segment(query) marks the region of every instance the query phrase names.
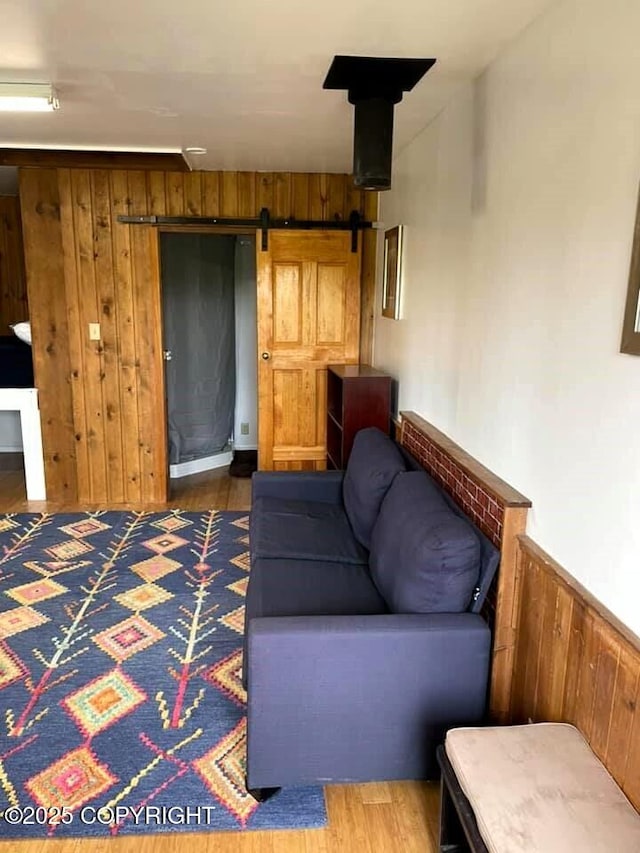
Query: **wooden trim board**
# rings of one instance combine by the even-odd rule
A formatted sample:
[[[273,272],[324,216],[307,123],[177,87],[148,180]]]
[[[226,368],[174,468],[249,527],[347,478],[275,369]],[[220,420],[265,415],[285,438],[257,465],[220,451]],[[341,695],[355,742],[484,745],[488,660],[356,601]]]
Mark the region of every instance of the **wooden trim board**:
[[[60,168],[146,170],[151,169],[170,171],[187,172],[191,169],[180,152],[130,152],[108,151],[87,151],[56,149],[0,148],[0,166]]]

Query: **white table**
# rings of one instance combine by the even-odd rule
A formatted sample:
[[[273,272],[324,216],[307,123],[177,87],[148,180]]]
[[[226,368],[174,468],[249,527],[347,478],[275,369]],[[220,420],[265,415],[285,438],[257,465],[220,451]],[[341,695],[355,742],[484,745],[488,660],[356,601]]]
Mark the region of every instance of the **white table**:
[[[0,388],[0,411],[18,411],[20,415],[24,460],[27,500],[46,501],[46,493],[43,450],[37,388]]]

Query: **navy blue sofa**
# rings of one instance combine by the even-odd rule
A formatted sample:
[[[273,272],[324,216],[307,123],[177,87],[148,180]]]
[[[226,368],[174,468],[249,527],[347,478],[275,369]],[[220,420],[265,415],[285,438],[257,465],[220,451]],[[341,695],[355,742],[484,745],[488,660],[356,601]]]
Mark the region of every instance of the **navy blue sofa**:
[[[413,459],[377,429],[358,432],[346,472],[260,472],[254,473],[250,530],[251,568],[246,601],[244,673],[248,702],[247,787],[254,791],[287,786],[330,782],[436,778],[436,748],[450,727],[481,723],[485,712],[491,645],[490,629],[479,613],[498,564],[499,552]]]

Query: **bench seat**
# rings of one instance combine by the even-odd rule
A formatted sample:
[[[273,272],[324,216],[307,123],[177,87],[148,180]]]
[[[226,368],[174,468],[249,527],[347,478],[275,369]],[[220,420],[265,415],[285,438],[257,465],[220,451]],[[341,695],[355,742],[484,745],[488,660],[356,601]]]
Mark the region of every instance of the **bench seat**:
[[[479,728],[459,728],[448,731],[445,744],[446,758],[472,811],[485,848],[492,853],[565,853],[570,850],[585,853],[637,853],[640,849],[640,817],[576,728],[563,723],[540,723],[531,725]],[[463,849],[443,843],[441,849]]]

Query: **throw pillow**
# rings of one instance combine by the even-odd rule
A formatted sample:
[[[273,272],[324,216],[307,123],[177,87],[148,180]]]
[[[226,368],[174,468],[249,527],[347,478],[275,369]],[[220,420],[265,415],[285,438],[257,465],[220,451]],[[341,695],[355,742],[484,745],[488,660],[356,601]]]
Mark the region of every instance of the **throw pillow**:
[[[355,536],[360,543],[368,549],[370,545],[372,531],[383,500],[396,475],[406,469],[402,455],[392,440],[377,428],[365,428],[356,434],[345,474],[343,489],[344,506]]]
[[[481,560],[480,540],[470,523],[453,511],[426,472],[406,472],[396,477],[384,500],[373,531],[369,561],[373,581],[392,612],[403,613],[462,612],[468,608],[478,579]]]

